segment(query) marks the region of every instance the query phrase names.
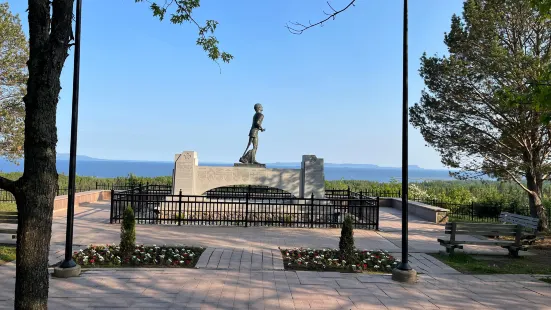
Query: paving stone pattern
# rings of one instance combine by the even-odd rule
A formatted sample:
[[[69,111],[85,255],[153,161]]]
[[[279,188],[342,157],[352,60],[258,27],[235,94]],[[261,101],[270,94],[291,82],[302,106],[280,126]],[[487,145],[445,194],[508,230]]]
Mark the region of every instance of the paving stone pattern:
[[[551,286],[529,275],[492,275],[478,276],[458,274],[420,275],[418,283],[411,285],[400,284],[392,281],[388,275],[347,274],[332,272],[321,273],[308,271],[298,272],[275,270],[266,270],[164,269],[143,269],[125,268],[121,269],[96,269],[85,272],[79,278],[63,279],[51,278],[48,305],[49,309],[151,309],[155,308],[174,309],[460,309],[550,309]],[[0,309],[13,309],[15,267],[11,265],[0,268]]]
[[[247,271],[245,270],[284,270],[283,261],[279,250],[244,249],[220,248],[207,248],[200,258],[195,268],[204,269],[233,270]]]

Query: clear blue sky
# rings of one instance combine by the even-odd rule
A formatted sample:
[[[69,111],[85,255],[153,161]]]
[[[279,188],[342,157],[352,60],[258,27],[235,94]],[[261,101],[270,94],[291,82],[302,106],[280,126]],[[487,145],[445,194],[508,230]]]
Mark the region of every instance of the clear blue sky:
[[[300,36],[291,34],[283,27],[287,21],[315,21],[324,17],[322,10],[328,10],[326,0],[203,0],[195,16],[198,21],[213,19],[220,21],[216,34],[222,49],[234,55],[235,59],[229,64],[222,64],[222,72],[195,43],[197,31],[191,24],[175,25],[154,18],[146,3],[136,3],[132,0],[83,0],[78,154],[101,158],[162,161],[172,161],[175,153],[187,150],[197,150],[200,162],[236,162],[245,149],[255,102],[263,103],[267,131],[261,134],[257,159],[262,162],[297,162],[305,154],[314,154],[332,163],[367,163],[397,167],[401,165],[402,0],[359,0],[357,5],[321,27],[311,29]],[[411,105],[418,102],[423,83],[418,73],[419,59],[423,52],[443,54],[446,50],[443,40],[444,32],[449,31],[451,14],[461,12],[462,0],[410,0],[410,86],[409,99]],[[67,59],[62,76],[62,89],[58,110],[58,153],[69,153],[73,57]],[[435,151],[427,147],[420,133],[410,126],[410,163],[426,168],[441,168],[440,158]],[[27,33],[27,1],[9,0],[12,11],[19,13]],[[334,0],[330,3],[337,9],[347,4],[349,0]]]

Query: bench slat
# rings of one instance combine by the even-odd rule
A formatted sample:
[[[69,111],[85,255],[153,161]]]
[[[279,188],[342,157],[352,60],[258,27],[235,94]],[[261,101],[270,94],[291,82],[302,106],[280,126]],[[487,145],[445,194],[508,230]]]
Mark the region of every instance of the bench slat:
[[[19,217],[16,215],[6,215],[0,214],[0,219],[13,219],[13,218],[17,219]]]
[[[16,219],[0,219],[0,223],[5,224],[18,224],[18,220]]]
[[[452,243],[455,244],[461,244],[482,245],[496,245],[503,246],[512,245],[516,244],[512,241],[503,241],[495,240],[497,241],[491,240],[484,240],[466,241],[468,240],[462,241],[456,241]],[[442,239],[438,239],[438,242],[443,243],[450,243],[450,241],[448,240]]]
[[[18,213],[17,211],[13,212],[9,211],[0,211],[0,215],[17,215]]]
[[[531,220],[533,219],[528,220],[524,219],[520,219],[512,217],[500,217],[500,221],[507,222],[515,224],[519,224],[531,226],[534,225],[538,225],[539,223],[539,219]]]
[[[488,232],[494,233],[513,234],[517,231],[516,230],[508,229],[489,229],[481,228],[471,229],[457,228],[456,230],[456,234],[468,234],[472,232],[473,233],[490,233]],[[450,234],[451,230],[446,229],[445,232],[446,234]]]
[[[456,222],[448,222],[447,224],[446,222],[446,227],[451,227],[451,224],[455,223],[457,227],[514,227],[515,225],[516,224],[511,224],[491,223],[474,223]]]
[[[17,229],[0,229],[0,234],[15,234],[17,233]]]

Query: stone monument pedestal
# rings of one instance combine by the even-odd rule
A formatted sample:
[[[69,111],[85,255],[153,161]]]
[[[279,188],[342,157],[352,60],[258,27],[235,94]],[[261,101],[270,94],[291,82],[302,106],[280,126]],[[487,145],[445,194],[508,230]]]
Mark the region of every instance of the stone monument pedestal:
[[[207,191],[219,187],[238,185],[256,185],[277,188],[288,192],[297,198],[318,198],[325,198],[324,160],[313,155],[302,155],[301,169],[276,169],[268,168],[263,164],[249,164],[237,163],[233,166],[198,166],[197,152],[189,151],[175,155],[175,164],[173,174],[173,194],[176,195],[181,191],[183,195],[202,195]]]

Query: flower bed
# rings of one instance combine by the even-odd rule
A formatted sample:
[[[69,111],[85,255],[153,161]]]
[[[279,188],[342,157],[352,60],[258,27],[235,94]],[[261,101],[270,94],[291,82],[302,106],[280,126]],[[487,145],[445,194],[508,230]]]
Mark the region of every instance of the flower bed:
[[[122,255],[119,246],[115,244],[108,245],[91,245],[86,249],[74,252],[73,257],[76,263],[84,267],[174,267],[193,268],[204,250],[202,247],[174,246],[155,246],[157,245],[147,246],[141,245],[137,246],[132,254],[128,255]]]
[[[314,249],[306,248],[282,249],[280,248],[283,258],[285,268],[289,270],[305,270],[328,271],[364,272],[390,272],[397,266],[400,261],[396,259],[386,251],[380,251],[356,250],[354,259],[351,261],[346,261],[341,255],[338,249]]]

